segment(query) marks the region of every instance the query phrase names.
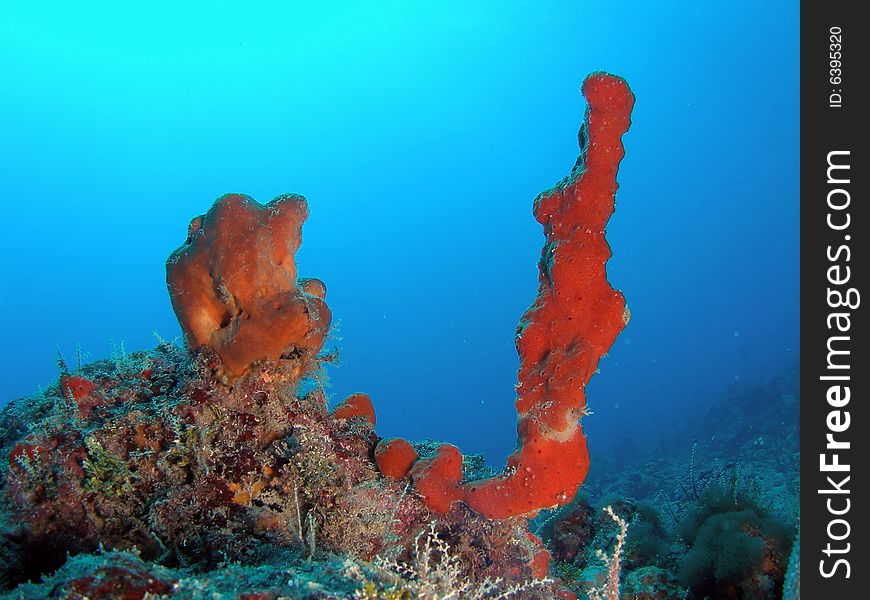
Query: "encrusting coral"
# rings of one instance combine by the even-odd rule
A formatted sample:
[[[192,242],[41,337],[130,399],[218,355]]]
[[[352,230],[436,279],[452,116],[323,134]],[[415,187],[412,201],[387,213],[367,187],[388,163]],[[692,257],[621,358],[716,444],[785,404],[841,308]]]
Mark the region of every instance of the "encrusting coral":
[[[608,285],[604,268],[610,253],[603,231],[613,210],[617,168],[623,155],[621,136],[628,129],[633,97],[624,80],[598,72],[583,83],[589,106],[580,135],[581,155],[570,177],[535,201],[535,215],[545,229],[538,296],[517,327],[517,346],[521,361],[517,400],[519,443],[503,475],[463,483],[474,461],[449,444],[430,449],[399,439],[378,439],[373,401],[363,392],[351,395],[331,412],[317,372],[330,357],[322,352],[331,318],[322,281],[297,278],[295,259],[308,206],[301,196],[282,196],[262,206],[244,195],[226,195],[191,223],[187,240],[167,261],[167,280],[172,303],[186,337],[188,351],[162,342],[156,349],[63,371],[59,383],[37,397],[15,401],[2,411],[1,442],[8,455],[2,494],[13,527],[2,528],[4,548],[14,548],[28,568],[6,568],[5,584],[12,585],[44,575],[63,565],[68,554],[93,553],[103,548],[137,555],[112,555],[100,564],[100,589],[112,589],[114,572],[120,580],[148,581],[146,560],[159,564],[160,581],[188,581],[186,574],[161,569],[189,569],[206,576],[225,564],[296,566],[345,556],[347,567],[325,569],[348,576],[345,593],[301,588],[284,574],[266,583],[245,583],[238,597],[345,598],[429,598],[421,590],[454,588],[457,598],[574,597],[548,576],[549,553],[529,529],[528,515],[570,501],[587,473],[588,455],[580,421],[585,409],[584,387],[628,318],[623,296]],[[438,551],[446,582],[419,571],[421,540]],[[73,589],[94,590],[94,580],[77,578]],[[158,592],[173,595],[181,588],[176,584]]]

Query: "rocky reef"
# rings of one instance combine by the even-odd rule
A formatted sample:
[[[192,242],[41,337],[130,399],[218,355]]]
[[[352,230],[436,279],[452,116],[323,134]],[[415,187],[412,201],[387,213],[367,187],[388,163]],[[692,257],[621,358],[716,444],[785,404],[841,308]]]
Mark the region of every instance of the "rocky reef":
[[[330,412],[320,374],[335,355],[326,345],[331,317],[322,280],[298,278],[294,261],[308,207],[301,196],[282,196],[263,206],[243,195],[221,196],[207,213],[192,220],[186,241],[166,262],[171,301],[185,335],[185,346],[162,342],[155,348],[85,365],[59,359],[60,379],[39,395],[14,401],[1,412],[0,435],[4,450],[0,574],[11,597],[92,598],[427,598],[571,598],[576,596],[551,570],[549,551],[531,530],[529,519],[541,511],[570,503],[587,474],[589,459],[580,419],[585,415],[585,386],[629,317],[623,297],[607,283],[605,226],[613,211],[617,171],[634,98],[623,80],[598,72],[586,79],[582,90],[589,104],[580,134],[581,155],[569,177],[535,201],[535,215],[545,232],[537,297],[516,330],[520,365],[517,388],[518,446],[501,473],[481,477],[480,458],[463,456],[456,446],[378,438],[373,401],[364,393],[353,394]]]
[[[796,364],[771,377],[734,386],[703,402],[696,413],[684,415],[679,433],[620,443],[621,454],[603,455],[595,464],[577,497],[570,504],[541,514],[532,527],[552,552],[552,571],[581,596],[599,587],[607,577],[607,564],[598,556],[601,549],[615,546],[620,531],[601,509],[608,506],[629,525],[622,549],[620,598],[639,599],[768,600],[799,597],[798,555],[799,493],[799,380]]]
[[[344,568],[359,573],[359,582],[390,589],[389,569],[369,571],[357,565],[378,563],[398,565],[415,563],[415,544],[426,538],[450,541],[449,557],[464,567],[453,582],[499,580],[520,586],[547,575],[540,543],[530,535],[524,519],[492,521],[459,504],[447,515],[436,515],[405,481],[381,476],[372,457],[378,440],[366,416],[329,413],[321,387],[299,392],[295,365],[264,361],[228,388],[217,375],[219,358],[211,349],[198,352],[195,359],[169,343],[152,350],[83,366],[26,404],[17,401],[5,410],[6,446],[11,447],[4,492],[9,512],[7,520],[19,526],[6,537],[7,553],[18,561],[7,566],[7,582],[13,583],[55,570],[65,562],[67,554],[95,553],[102,548],[135,552],[137,565],[144,561],[205,574],[223,565],[308,564],[323,557],[340,556],[351,562]],[[305,597],[278,586],[246,591]],[[112,562],[99,572],[126,570]],[[176,574],[154,578],[160,581],[184,579]]]

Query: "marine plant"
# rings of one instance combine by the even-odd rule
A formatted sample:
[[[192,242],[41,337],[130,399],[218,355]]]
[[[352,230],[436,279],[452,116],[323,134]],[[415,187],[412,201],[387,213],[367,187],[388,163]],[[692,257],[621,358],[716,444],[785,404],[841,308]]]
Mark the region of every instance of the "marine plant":
[[[736,492],[724,485],[716,484],[706,487],[688,513],[678,525],[677,532],[688,546],[688,550],[679,558],[677,575],[681,583],[699,597],[722,598],[738,597],[747,600],[771,598],[781,594],[791,543],[792,530],[777,515],[758,503],[753,496],[740,490]]]

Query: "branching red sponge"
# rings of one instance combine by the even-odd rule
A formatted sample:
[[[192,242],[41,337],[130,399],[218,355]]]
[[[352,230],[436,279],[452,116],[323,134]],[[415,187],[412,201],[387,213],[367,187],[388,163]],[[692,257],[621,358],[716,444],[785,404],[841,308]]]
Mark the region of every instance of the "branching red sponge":
[[[634,98],[625,81],[610,74],[594,73],[587,78],[582,88],[589,105],[579,135],[581,154],[570,176],[535,200],[534,215],[544,227],[546,239],[539,264],[539,294],[519,322],[516,343],[520,359],[517,388],[518,446],[509,458],[506,473],[494,478],[462,484],[455,447],[446,446],[424,465],[418,464],[410,471],[416,487],[433,510],[442,511],[454,500],[462,500],[479,513],[495,519],[534,513],[542,508],[569,503],[587,474],[589,461],[585,438],[579,421],[585,410],[585,387],[598,364],[630,317],[623,296],[608,283],[604,266],[612,253],[605,239],[605,226],[614,209],[617,170],[624,153],[620,137],[628,130]]]
[[[190,224],[187,241],[171,255],[167,262],[167,281],[172,304],[190,346],[194,349],[204,346],[212,347],[221,358],[226,377],[231,381],[245,373],[253,362],[266,359],[275,360],[282,358],[302,359],[314,357],[321,350],[332,316],[324,300],[326,287],[317,279],[297,279],[295,254],[301,243],[301,228],[308,215],[307,203],[303,197],[296,195],[280,196],[263,206],[246,195],[233,194],[220,197],[206,214],[194,218]]]

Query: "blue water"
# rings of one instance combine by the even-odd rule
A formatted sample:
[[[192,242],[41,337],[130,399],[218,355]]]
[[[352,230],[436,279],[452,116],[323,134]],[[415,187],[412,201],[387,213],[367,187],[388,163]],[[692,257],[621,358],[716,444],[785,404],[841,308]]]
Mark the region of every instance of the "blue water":
[[[164,260],[184,240],[188,221],[224,192],[245,192],[264,202],[285,191],[307,195],[311,211],[299,257],[300,274],[323,278],[338,329],[342,365],[329,371],[334,399],[360,389],[375,398],[380,435],[446,439],[499,465],[514,445],[515,326],[535,294],[542,232],[531,215],[532,199],[568,173],[577,155],[576,133],[585,108],[578,89],[585,74],[602,68],[626,77],[637,97],[614,215],[607,232],[614,253],[608,275],[627,297],[633,317],[587,390],[593,416],[585,420],[592,454],[614,451],[622,440],[666,434],[679,437],[682,416],[719,397],[729,385],[774,373],[798,355],[798,2],[380,2],[298,3],[161,3],[35,3],[4,7],[0,19],[0,124],[0,180],[3,184],[0,295],[5,343],[0,346],[0,402],[31,393],[57,376],[56,347],[72,362],[78,344],[93,360],[107,356],[122,339],[127,352],[181,335],[165,289]]]

